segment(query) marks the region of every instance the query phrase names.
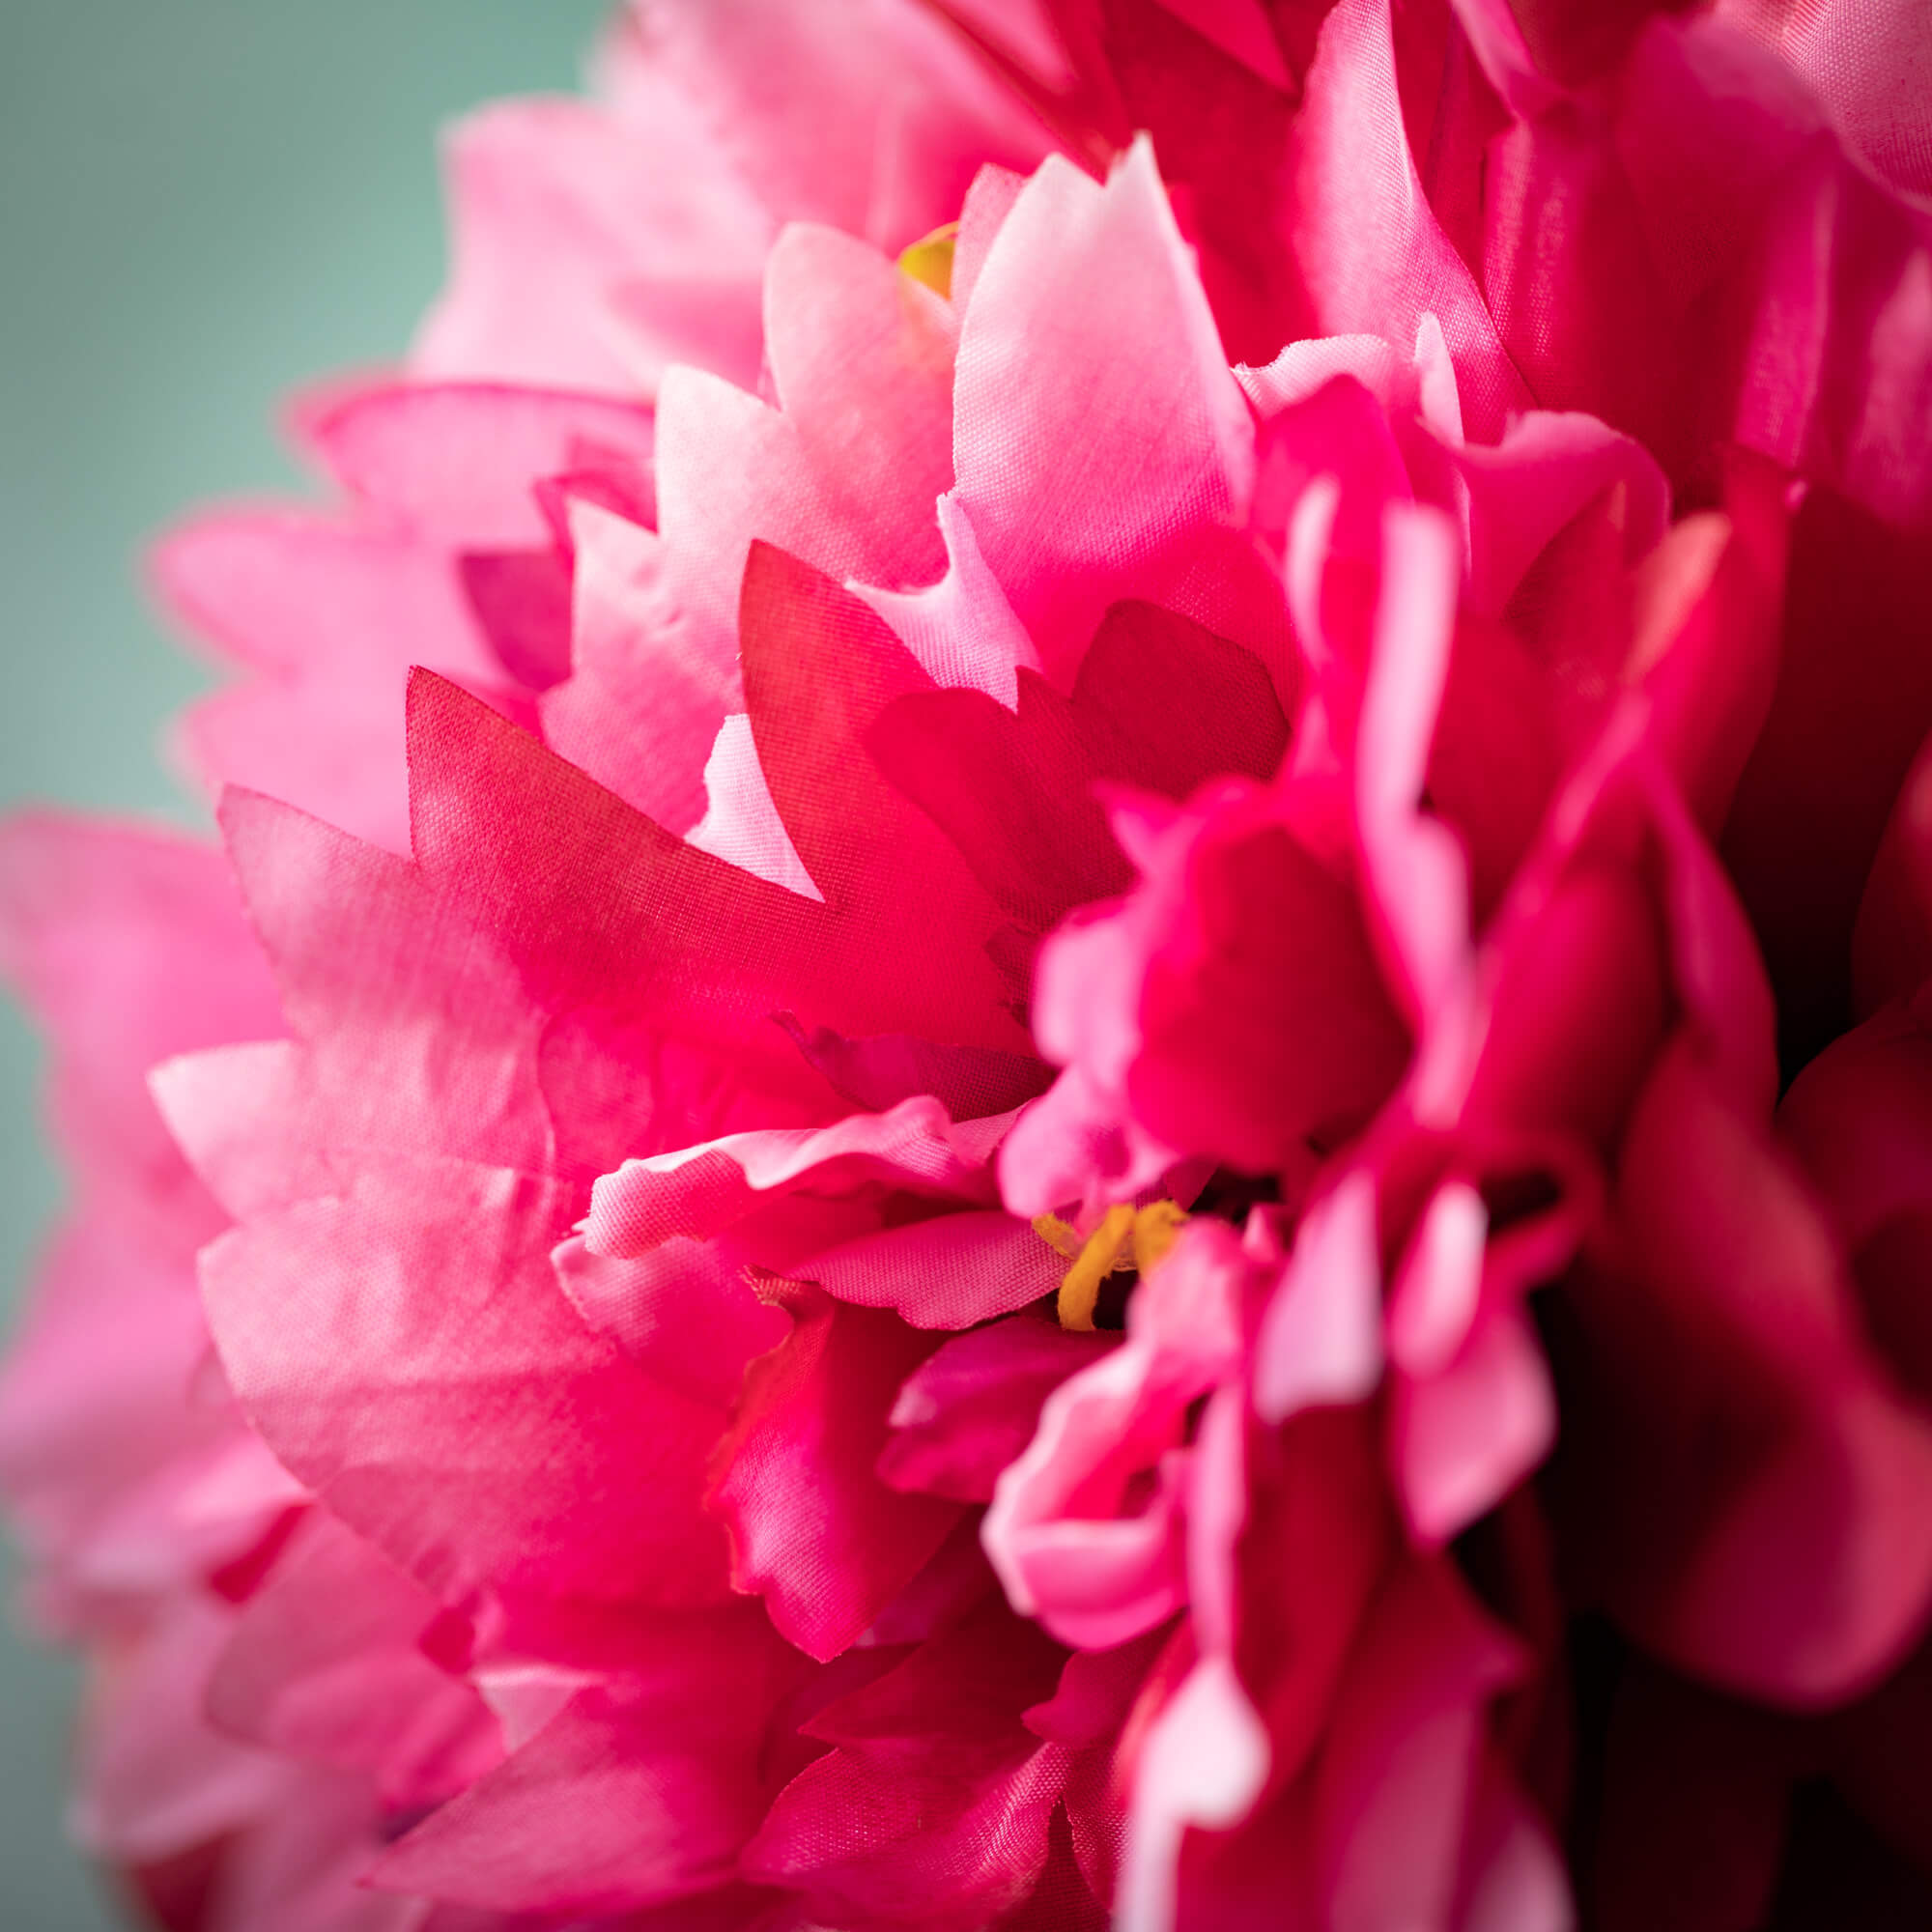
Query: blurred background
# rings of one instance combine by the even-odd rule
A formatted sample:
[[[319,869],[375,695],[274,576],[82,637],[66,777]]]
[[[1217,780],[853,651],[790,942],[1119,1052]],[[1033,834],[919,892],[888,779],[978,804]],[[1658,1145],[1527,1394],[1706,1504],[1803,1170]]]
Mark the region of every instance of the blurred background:
[[[281,395],[322,372],[394,358],[440,279],[443,260],[435,135],[448,118],[490,96],[571,88],[607,0],[0,0],[0,805],[38,799],[201,823],[204,813],[164,773],[156,748],[161,721],[203,683],[203,672],[165,637],[141,589],[143,540],[198,498],[301,486],[275,430]],[[119,1922],[102,1888],[65,1842],[60,1822],[75,1671],[19,1636],[10,1617],[0,1632],[0,1925],[8,1932],[102,1932]],[[0,1007],[0,1282],[10,1308],[60,1194],[34,1118],[39,1050],[17,1013]]]

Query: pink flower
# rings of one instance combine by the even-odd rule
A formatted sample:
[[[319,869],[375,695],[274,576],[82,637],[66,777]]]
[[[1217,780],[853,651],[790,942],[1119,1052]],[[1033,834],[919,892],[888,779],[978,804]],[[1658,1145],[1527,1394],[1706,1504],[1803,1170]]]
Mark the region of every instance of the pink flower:
[[[335,508],[222,513],[168,540],[159,575],[181,614],[248,671],[185,725],[225,849],[27,819],[0,851],[0,962],[49,1022],[78,1200],[0,1392],[0,1477],[33,1550],[35,1606],[96,1660],[77,1822],[165,1924],[201,1932],[475,1932],[561,1923],[761,1932],[1345,1925],[1375,1932],[1833,1921],[1834,1885],[1927,1901],[1932,1839],[1916,1768],[1932,1617],[1932,1345],[1924,1317],[1928,816],[1932,293],[1917,20],[1881,9],[1254,0],[873,0],[815,9],[679,3],[627,14],[607,42],[596,99],[490,109],[454,137],[455,271],[405,371],[301,406]]]

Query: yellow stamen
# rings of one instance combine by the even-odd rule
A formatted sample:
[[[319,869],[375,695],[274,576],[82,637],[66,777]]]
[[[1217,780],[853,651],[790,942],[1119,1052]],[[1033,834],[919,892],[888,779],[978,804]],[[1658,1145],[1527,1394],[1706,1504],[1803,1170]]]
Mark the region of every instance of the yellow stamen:
[[[1189,1216],[1172,1200],[1159,1200],[1138,1210],[1133,1227],[1134,1264],[1140,1273],[1147,1274],[1161,1261],[1174,1244]]]
[[[1123,1244],[1129,1240],[1135,1217],[1131,1204],[1112,1206],[1061,1282],[1056,1308],[1063,1328],[1086,1331],[1094,1328],[1094,1316],[1101,1282],[1119,1266]]]
[[[955,243],[959,223],[955,222],[943,225],[908,246],[898,258],[898,268],[950,301]]]
[[[1061,1282],[1056,1308],[1063,1328],[1092,1331],[1100,1287],[1109,1275],[1130,1269],[1147,1274],[1164,1259],[1189,1216],[1172,1200],[1161,1200],[1137,1209],[1127,1203],[1111,1207],[1084,1244],[1073,1228],[1052,1215],[1040,1215],[1032,1224],[1037,1235],[1059,1254],[1074,1262]]]
[[[1033,1230],[1046,1244],[1068,1261],[1079,1257],[1083,1244],[1079,1236],[1068,1224],[1050,1214],[1041,1214],[1032,1221]]]

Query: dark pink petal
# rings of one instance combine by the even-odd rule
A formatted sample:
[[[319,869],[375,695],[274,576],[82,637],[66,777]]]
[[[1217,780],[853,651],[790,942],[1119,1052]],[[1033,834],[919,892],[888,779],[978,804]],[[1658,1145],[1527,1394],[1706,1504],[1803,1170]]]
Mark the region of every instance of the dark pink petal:
[[[1012,705],[961,690],[910,695],[890,704],[867,735],[867,747],[892,782],[942,827],[987,891],[1020,923],[1042,929],[1083,901],[1114,896],[1132,876],[1109,830],[1094,787],[1104,780],[1181,799],[1223,771],[1272,778],[1288,743],[1288,725],[1264,667],[1249,653],[1170,611],[1129,601],[1110,608],[1082,662],[1069,701],[1029,673],[1018,678]]]
[[[765,1023],[781,1011],[858,1037],[895,1030],[1011,1048],[1018,1037],[1009,1016],[980,1005],[962,1014],[951,972],[935,980],[892,970],[899,955],[875,944],[871,930],[687,846],[452,687],[426,675],[416,681],[412,716],[416,853],[427,879],[491,927],[530,999],[560,1012],[610,1013],[617,1038],[639,1052],[638,1030],[683,1039],[729,1038],[753,1091],[815,1091],[826,1113],[837,1103],[777,1029]],[[626,1110],[633,1125],[592,1171],[604,1171],[637,1149],[638,1092],[635,1076],[604,1103]],[[660,1042],[650,1047],[665,1082],[716,1086],[700,1063],[684,1069]],[[702,1129],[658,1140],[671,1148],[710,1136]],[[507,903],[522,908],[513,923],[500,918]],[[695,1124],[706,1110],[694,1105],[683,1117]]]
[[[1932,765],[1922,746],[1901,785],[1866,881],[1852,936],[1852,982],[1854,1012],[1866,1018],[1890,1000],[1911,997],[1932,972]]]
[[[1769,717],[1747,764],[1723,840],[1723,855],[1751,919],[1777,991],[1786,1049],[1802,1062],[1842,1025],[1847,1003],[1848,936],[1892,805],[1932,722],[1932,663],[1915,646],[1932,610],[1932,565],[1921,538],[1889,528],[1844,497],[1813,485],[1794,519],[1778,678]]]
[[[809,1033],[789,1014],[776,1016],[806,1058],[843,1097],[862,1110],[882,1114],[903,1100],[924,1094],[936,1097],[956,1122],[1012,1111],[1043,1091],[1051,1072],[1035,1057],[947,1045],[909,1035],[889,1035],[854,1039],[821,1027]]]
[[[1037,1427],[1041,1405],[1064,1381],[1120,1344],[1116,1338],[1101,1331],[1074,1332],[1037,1317],[1021,1315],[953,1338],[905,1381],[891,1412],[892,1433],[881,1455],[878,1473],[895,1488],[988,1502],[1000,1473],[1027,1448]]]
[[[874,1474],[898,1387],[932,1349],[931,1338],[886,1312],[843,1306],[810,1285],[774,1281],[768,1293],[793,1319],[791,1333],[751,1367],[736,1418],[717,1450],[709,1503],[730,1529],[734,1587],[761,1593],[779,1632],[812,1657],[827,1660],[850,1645],[912,1578],[954,1527],[960,1506],[937,1497],[900,1494]]]
[[[1582,1276],[1577,1306],[1593,1347],[1578,1398],[1581,1498],[1597,1551],[1591,1566],[1622,1616],[1664,1656],[1720,1684],[1801,1708],[1843,1696],[1884,1671],[1918,1634],[1932,1601],[1932,1528],[1919,1502],[1932,1476],[1932,1424],[1889,1386],[1861,1335],[1856,1299],[1828,1228],[1803,1187],[1751,1124],[1738,1119],[1681,1043],[1653,1074],[1625,1149],[1616,1200],[1630,1257],[1611,1281]]]
[[[1067,1752],[1032,1735],[1019,1714],[1051,1696],[1065,1654],[995,1601],[972,1619],[921,1647],[895,1671],[821,1713],[810,1729],[839,1747],[802,1773],[780,1796],[744,1857],[748,1874],[803,1889],[818,1918],[873,1929],[918,1922],[944,1932],[968,1932],[1026,1899],[1047,1861],[1049,1819],[1066,1776]]]
[[[1793,1772],[1791,1742],[1773,1718],[1667,1674],[1647,1662],[1633,1659],[1617,1690],[1605,1747],[1605,1793],[1592,1892],[1606,1932],[1706,1932],[1709,1927],[1761,1924],[1777,1884]]]
[[[1208,811],[1161,848],[1159,867],[1185,900],[1151,954],[1138,1018],[1143,1044],[1125,1081],[1136,1114],[1148,1129],[1170,1146],[1207,1152],[1251,1172],[1292,1163],[1307,1135],[1343,1131],[1362,1119],[1393,1084],[1406,1056],[1406,1035],[1384,989],[1354,891],[1303,846],[1264,798],[1230,794],[1221,812]],[[1049,951],[1037,988],[1043,1041],[1050,1008],[1081,996]],[[1245,1015],[1269,1015],[1259,1029]]]

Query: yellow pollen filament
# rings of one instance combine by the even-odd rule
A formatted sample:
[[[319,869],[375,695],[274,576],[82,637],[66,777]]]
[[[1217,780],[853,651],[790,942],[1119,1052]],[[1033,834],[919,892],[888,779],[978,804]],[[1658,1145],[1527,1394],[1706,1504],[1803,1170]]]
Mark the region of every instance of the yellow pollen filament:
[[[1162,1200],[1136,1210],[1129,1203],[1112,1206],[1083,1245],[1075,1230],[1056,1217],[1042,1214],[1033,1222],[1035,1232],[1055,1251],[1072,1262],[1059,1288],[1057,1311],[1062,1327],[1071,1330],[1092,1331],[1101,1284],[1111,1274],[1132,1268],[1144,1273],[1155,1266],[1172,1246],[1188,1216],[1171,1200]]]
[[[898,259],[898,268],[909,276],[921,282],[945,298],[950,300],[954,252],[958,222],[941,226],[905,248]]]
[[[1082,1239],[1068,1224],[1050,1214],[1041,1214],[1032,1221],[1033,1231],[1056,1252],[1070,1261],[1079,1257],[1083,1244]]]
[[[1161,1261],[1173,1245],[1188,1216],[1172,1200],[1159,1200],[1137,1211],[1133,1231],[1134,1264],[1140,1273],[1147,1274]]]

